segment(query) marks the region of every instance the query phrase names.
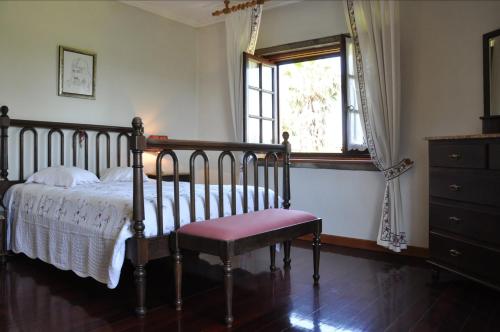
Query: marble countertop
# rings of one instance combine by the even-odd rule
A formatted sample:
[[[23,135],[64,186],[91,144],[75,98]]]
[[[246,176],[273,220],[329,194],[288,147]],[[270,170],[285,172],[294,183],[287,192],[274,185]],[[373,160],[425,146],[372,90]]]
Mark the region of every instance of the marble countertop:
[[[485,139],[500,138],[500,133],[493,133],[489,134],[477,134],[459,135],[439,136],[435,136],[425,137],[425,140],[431,141],[436,140],[451,140],[472,139]]]

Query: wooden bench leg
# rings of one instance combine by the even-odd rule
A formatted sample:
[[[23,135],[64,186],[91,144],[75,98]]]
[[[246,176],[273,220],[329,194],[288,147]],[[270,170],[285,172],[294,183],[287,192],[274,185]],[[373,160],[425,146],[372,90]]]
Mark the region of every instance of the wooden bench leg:
[[[182,309],[182,256],[179,250],[174,255],[174,269],[175,291],[175,307],[178,312]]]
[[[290,251],[291,253],[291,242],[290,240],[283,242],[284,252],[284,260],[283,258],[284,266],[285,268],[289,268],[291,264]]]
[[[319,274],[320,253],[321,242],[320,241],[320,232],[318,231],[313,234],[313,257],[314,271],[313,276],[314,284],[315,286],[319,284],[320,275]]]
[[[223,259],[224,269],[224,284],[225,288],[226,306],[226,311],[225,322],[227,327],[231,327],[234,321],[232,311],[233,284],[233,277],[232,273],[231,258],[226,258],[228,259]]]
[[[270,248],[270,269],[272,272],[276,270],[276,265],[275,261],[276,255],[276,245],[271,245]]]
[[[146,300],[146,271],[144,265],[136,265],[134,273],[135,282],[136,286],[137,298],[137,306],[135,310],[137,315],[141,317],[145,315],[146,313],[145,298]]]

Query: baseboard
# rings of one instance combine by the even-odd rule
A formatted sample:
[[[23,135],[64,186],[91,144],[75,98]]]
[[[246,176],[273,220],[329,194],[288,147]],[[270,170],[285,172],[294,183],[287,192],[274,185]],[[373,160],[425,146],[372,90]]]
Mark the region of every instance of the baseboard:
[[[380,252],[384,252],[393,254],[397,254],[407,256],[426,258],[428,257],[428,248],[418,247],[414,246],[410,246],[405,250],[401,251],[401,253],[396,253],[378,245],[377,245],[376,241],[346,237],[332,235],[322,234],[321,237],[321,241],[322,243],[351,248],[361,249]],[[309,235],[298,238],[302,240],[312,241],[312,235]]]

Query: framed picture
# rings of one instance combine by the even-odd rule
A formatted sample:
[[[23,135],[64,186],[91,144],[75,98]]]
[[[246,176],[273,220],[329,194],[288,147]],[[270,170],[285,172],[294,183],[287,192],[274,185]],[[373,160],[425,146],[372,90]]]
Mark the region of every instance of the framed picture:
[[[95,83],[96,61],[96,54],[89,52],[63,46],[59,46],[59,70],[58,93],[59,96],[77,97],[80,98],[95,99]]]

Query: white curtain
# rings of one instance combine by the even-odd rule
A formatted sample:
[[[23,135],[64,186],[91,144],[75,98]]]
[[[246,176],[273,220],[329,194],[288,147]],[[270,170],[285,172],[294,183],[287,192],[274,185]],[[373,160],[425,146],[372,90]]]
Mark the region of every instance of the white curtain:
[[[225,19],[226,37],[226,47],[229,85],[230,104],[232,115],[233,125],[236,141],[243,142],[243,118],[244,114],[243,95],[243,52],[253,54],[255,50],[259,29],[262,10],[262,5],[258,5],[250,9],[242,10],[226,15]]]
[[[399,22],[399,3],[395,1],[368,1],[346,0],[348,20],[353,41],[362,118],[367,143],[370,154],[376,165],[384,174],[386,183],[383,201],[381,221],[377,240],[378,244],[396,252],[407,248],[407,242],[403,216],[399,176],[412,166],[413,162],[408,159],[400,159],[399,150],[400,128],[400,45]]]

